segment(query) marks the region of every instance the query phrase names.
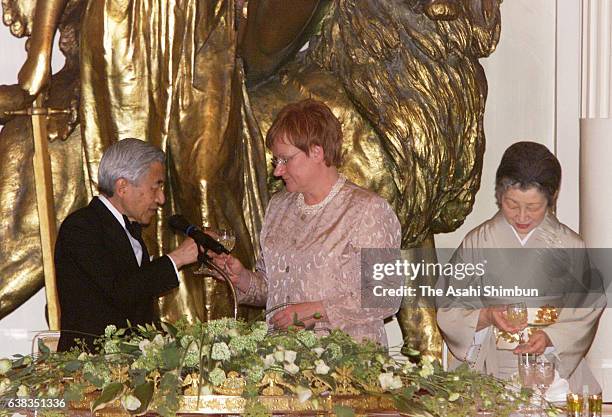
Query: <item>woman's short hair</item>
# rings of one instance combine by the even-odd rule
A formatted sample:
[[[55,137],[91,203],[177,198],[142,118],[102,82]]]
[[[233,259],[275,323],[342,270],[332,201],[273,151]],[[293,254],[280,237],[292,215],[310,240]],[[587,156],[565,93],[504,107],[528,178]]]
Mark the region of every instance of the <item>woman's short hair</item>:
[[[118,141],[108,148],[104,153],[100,162],[98,173],[98,190],[103,194],[111,198],[114,193],[115,183],[118,179],[123,178],[133,184],[137,184],[140,178],[146,173],[153,162],[159,162],[163,164],[165,161],[165,153],[156,147],[141,140],[132,138],[127,138]]]
[[[342,161],[342,145],[343,137],[341,125],[328,106],[318,100],[306,99],[295,103],[288,104],[279,112],[267,133],[266,140],[267,149],[271,149],[275,141],[279,140],[293,145],[307,154],[312,146],[319,145],[324,151],[326,166],[339,166]]]
[[[496,174],[496,194],[497,204],[500,205],[503,194],[510,188],[517,188],[524,190],[535,187],[546,197],[549,207],[553,205],[559,189],[561,180],[561,167],[557,158],[544,145],[529,141],[521,141],[511,145],[504,153]]]

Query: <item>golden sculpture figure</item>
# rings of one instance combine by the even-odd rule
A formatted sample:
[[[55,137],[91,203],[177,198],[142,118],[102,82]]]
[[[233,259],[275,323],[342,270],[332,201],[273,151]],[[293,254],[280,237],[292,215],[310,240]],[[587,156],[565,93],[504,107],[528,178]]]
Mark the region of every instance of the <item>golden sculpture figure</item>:
[[[288,102],[311,96],[328,103],[344,123],[347,156],[344,171],[351,180],[374,190],[389,200],[402,222],[403,247],[432,246],[433,234],[455,230],[470,211],[479,184],[484,140],[482,124],[487,83],[478,59],[494,51],[500,32],[499,0],[298,0],[207,1],[169,0],[163,2],[104,0],[48,0],[35,5],[33,0],[4,0],[5,20],[15,35],[31,35],[28,60],[20,73],[20,85],[34,94],[45,85],[51,42],[59,17],[62,38],[80,31],[80,65],[76,57],[66,63],[80,66],[80,90],[71,97],[80,98],[81,145],[74,131],[54,158],[56,173],[66,178],[62,160],[76,172],[66,191],[55,183],[59,220],[91,195],[97,164],[104,147],[121,137],[134,136],[152,141],[170,154],[168,202],[155,227],[148,228],[150,243],[156,242],[159,251],[175,242],[161,222],[169,213],[180,212],[197,222],[233,227],[238,237],[237,254],[248,264],[252,265],[261,217],[267,201],[265,163],[261,132],[265,132],[277,110]],[[30,202],[8,192],[8,181],[28,196],[29,177],[15,178],[14,169],[0,173],[1,212],[11,232],[0,238],[10,243],[10,260],[1,265],[3,277],[13,277],[0,285],[0,318],[41,287],[36,244],[36,217]],[[441,343],[431,310],[406,307],[399,319],[405,334],[422,351],[436,354]],[[174,319],[183,314],[205,318],[203,282],[188,275],[178,291],[161,301],[163,318]],[[22,127],[10,140],[3,130],[0,145],[10,147],[28,137],[23,119],[9,122]],[[213,318],[228,313],[222,286],[218,286],[218,310]],[[0,106],[19,107],[24,103],[8,103],[8,97],[0,95]],[[53,97],[57,74],[51,81],[50,101]],[[79,15],[72,26],[66,23],[70,15]],[[21,294],[11,305],[3,301]],[[310,48],[297,53],[307,40]],[[78,78],[72,66],[72,83]],[[28,230],[19,227],[27,221]],[[67,128],[58,135],[65,138]]]

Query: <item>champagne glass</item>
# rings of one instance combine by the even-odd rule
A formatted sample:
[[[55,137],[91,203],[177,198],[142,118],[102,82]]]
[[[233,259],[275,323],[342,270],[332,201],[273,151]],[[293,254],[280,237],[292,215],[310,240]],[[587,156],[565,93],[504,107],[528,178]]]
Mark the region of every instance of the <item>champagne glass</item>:
[[[507,305],[506,316],[508,323],[515,327],[518,327],[527,323],[528,317],[528,313],[526,305],[523,301],[519,303],[511,304]]]

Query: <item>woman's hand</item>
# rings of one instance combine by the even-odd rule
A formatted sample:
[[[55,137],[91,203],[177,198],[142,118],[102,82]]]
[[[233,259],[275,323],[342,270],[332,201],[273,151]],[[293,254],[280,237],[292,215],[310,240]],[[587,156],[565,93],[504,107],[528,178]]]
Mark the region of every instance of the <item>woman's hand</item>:
[[[319,321],[328,321],[327,316],[322,302],[304,302],[306,303],[291,304],[274,314],[270,320],[275,329],[280,330],[286,330],[291,325],[296,325],[296,323],[303,323],[305,328],[312,328]]]
[[[513,353],[517,354],[526,353],[543,354],[546,348],[552,346],[552,342],[546,333],[542,330],[535,330],[531,335],[527,342],[518,346],[514,349]]]
[[[503,305],[499,306],[493,306],[481,309],[476,330],[478,331],[484,328],[492,325],[503,331],[510,333],[517,333],[522,330],[527,326],[526,322],[519,325],[518,326],[511,323],[507,318],[507,306]]]
[[[225,272],[234,285],[237,288],[244,292],[248,291],[249,283],[249,279],[246,275],[247,270],[238,259],[231,255],[227,254],[216,254],[209,250],[209,255],[216,266]]]

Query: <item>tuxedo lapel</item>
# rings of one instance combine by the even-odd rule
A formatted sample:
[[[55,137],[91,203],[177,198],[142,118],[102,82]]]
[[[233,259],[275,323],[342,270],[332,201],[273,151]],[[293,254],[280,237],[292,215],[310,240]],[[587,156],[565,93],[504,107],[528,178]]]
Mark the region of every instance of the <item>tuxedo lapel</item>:
[[[109,242],[109,247],[113,248],[116,255],[121,258],[124,264],[138,268],[138,263],[126,231],[115,217],[104,204],[96,197],[90,202],[90,206],[98,215],[102,219],[103,231]],[[143,255],[146,253],[143,249]]]

